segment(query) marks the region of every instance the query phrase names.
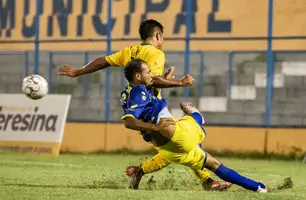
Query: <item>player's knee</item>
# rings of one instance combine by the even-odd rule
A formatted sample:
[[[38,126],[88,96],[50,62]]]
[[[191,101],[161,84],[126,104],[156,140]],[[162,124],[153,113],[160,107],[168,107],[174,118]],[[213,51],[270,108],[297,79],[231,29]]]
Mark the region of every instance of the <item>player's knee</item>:
[[[221,164],[221,162],[220,162],[216,159],[208,154],[207,155],[207,159],[205,165],[206,168],[212,171],[215,171]]]

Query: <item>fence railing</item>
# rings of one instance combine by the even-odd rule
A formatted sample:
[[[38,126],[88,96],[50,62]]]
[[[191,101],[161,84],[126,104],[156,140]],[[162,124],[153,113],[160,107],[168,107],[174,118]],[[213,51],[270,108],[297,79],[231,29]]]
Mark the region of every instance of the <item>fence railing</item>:
[[[190,63],[188,72],[196,78],[195,84],[189,89],[188,99],[196,104],[207,117],[208,123],[238,125],[258,125],[265,126],[267,117],[271,117],[271,126],[304,126],[306,122],[305,118],[306,108],[302,102],[305,96],[306,76],[306,52],[300,51],[293,52],[279,51],[274,52],[275,67],[274,72],[274,81],[272,85],[266,84],[267,68],[266,62],[267,56],[265,51],[243,52],[210,52],[190,51]],[[50,93],[68,93],[72,94],[71,110],[68,119],[74,121],[120,121],[121,108],[119,104],[120,92],[127,84],[122,71],[123,67],[112,67],[107,75],[111,78],[106,80],[106,71],[99,72],[78,78],[71,79],[64,77],[58,77],[56,73],[58,67],[65,64],[70,64],[79,68],[97,56],[106,56],[106,52],[89,51],[85,52],[77,51],[56,51],[42,52],[39,64],[41,74],[49,81]],[[23,52],[0,52],[0,61],[2,66],[7,66],[0,68],[1,92],[11,93],[20,92],[20,82],[21,78],[33,72],[34,53],[29,51]],[[179,79],[185,72],[183,51],[166,51],[167,65],[172,65],[176,67],[175,76]],[[169,107],[175,111],[178,107],[177,102],[184,99],[184,89],[163,89],[163,95],[169,103]],[[272,90],[272,103],[268,104],[265,97]],[[214,109],[218,106],[225,106],[225,110]],[[222,105],[216,100],[221,98],[225,100]],[[270,116],[267,115],[266,109],[270,110]],[[107,110],[106,102],[110,104]]]

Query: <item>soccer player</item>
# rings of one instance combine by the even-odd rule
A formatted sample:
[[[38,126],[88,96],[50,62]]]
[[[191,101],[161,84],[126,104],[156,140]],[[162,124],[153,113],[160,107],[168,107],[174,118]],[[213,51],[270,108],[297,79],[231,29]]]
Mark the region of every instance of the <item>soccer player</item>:
[[[133,59],[142,59],[147,63],[153,75],[153,84],[155,88],[184,87],[192,85],[193,81],[191,76],[187,74],[182,80],[175,80],[171,79],[171,70],[166,74],[166,78],[161,77],[164,72],[165,56],[163,51],[161,50],[164,42],[163,27],[160,23],[155,20],[150,19],[140,23],[139,32],[142,44],[126,47],[118,52],[108,56],[95,59],[80,69],[65,65],[59,69],[59,74],[71,77],[75,77],[95,72],[99,70],[102,70],[110,66],[120,66],[124,67]],[[201,181],[204,189],[223,190],[230,186],[228,183],[221,181],[221,182],[213,180],[207,170],[203,169],[204,170],[194,170],[194,172]],[[156,155],[151,159],[143,163],[141,167],[145,174],[160,170],[170,164],[169,162],[158,155]],[[135,179],[131,182],[132,187],[136,189],[140,180],[137,176],[133,176]],[[139,167],[130,166],[128,169],[132,174],[137,172]],[[153,88],[155,95],[161,98],[160,90]]]
[[[145,131],[148,137],[150,137],[155,149],[159,152],[160,156],[172,163],[178,163],[189,167],[195,170],[201,170],[205,167],[213,172],[220,178],[224,180],[240,186],[244,188],[252,191],[264,193],[268,192],[268,188],[263,183],[254,181],[242,176],[235,171],[227,167],[203,150],[198,144],[205,138],[205,131],[203,127],[204,119],[198,110],[189,103],[181,103],[181,108],[186,115],[178,120],[174,120],[167,107],[167,102],[162,98],[157,98],[146,88],[152,84],[152,74],[147,64],[143,61],[139,59],[134,59],[124,69],[125,76],[129,83],[125,90],[121,94],[121,102],[124,113],[122,120],[124,119],[125,127],[132,130]]]

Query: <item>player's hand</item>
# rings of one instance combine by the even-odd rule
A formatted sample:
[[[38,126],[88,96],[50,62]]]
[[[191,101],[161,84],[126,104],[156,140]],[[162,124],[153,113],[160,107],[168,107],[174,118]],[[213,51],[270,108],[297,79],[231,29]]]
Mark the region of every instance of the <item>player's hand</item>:
[[[78,69],[71,66],[66,65],[64,66],[59,68],[58,73],[58,75],[63,76],[73,77],[77,77],[79,72],[79,70]]]
[[[172,75],[174,74],[173,73],[175,69],[172,65],[167,71],[164,76],[165,79],[173,79],[176,77]]]
[[[175,125],[175,120],[171,119],[161,119],[159,123],[157,125],[157,130],[155,131],[161,132],[166,128],[172,125]]]
[[[185,86],[191,86],[195,80],[191,75],[187,74],[181,79],[181,81],[184,87]]]

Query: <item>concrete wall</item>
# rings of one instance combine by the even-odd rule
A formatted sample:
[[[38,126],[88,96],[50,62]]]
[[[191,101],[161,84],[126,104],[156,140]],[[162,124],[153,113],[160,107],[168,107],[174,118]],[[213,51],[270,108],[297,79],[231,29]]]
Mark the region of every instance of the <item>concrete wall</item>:
[[[224,151],[228,150],[236,152],[258,152],[263,153],[266,147],[268,153],[287,154],[293,152],[300,154],[306,151],[306,129],[287,129],[277,128],[273,129],[255,128],[220,127],[212,126],[206,126],[207,135],[203,142],[204,148],[211,149],[218,151]],[[153,146],[143,141],[141,136],[135,131],[128,130],[121,124],[107,124],[85,123],[67,123],[65,127],[64,137],[61,147],[61,151],[78,152],[111,151],[122,149],[127,149],[137,151],[143,151],[152,149]],[[295,151],[297,148],[298,152]]]

